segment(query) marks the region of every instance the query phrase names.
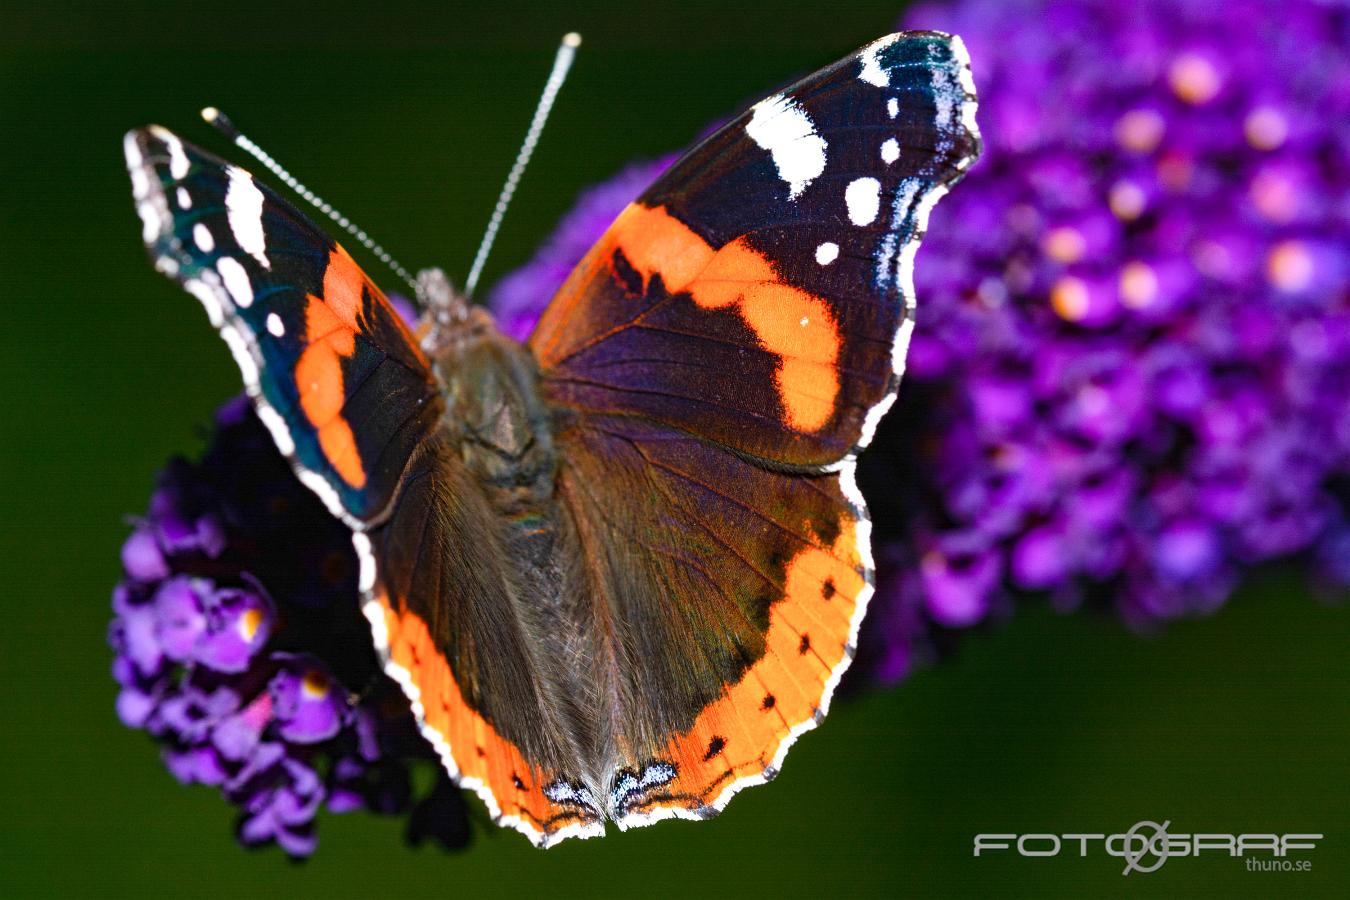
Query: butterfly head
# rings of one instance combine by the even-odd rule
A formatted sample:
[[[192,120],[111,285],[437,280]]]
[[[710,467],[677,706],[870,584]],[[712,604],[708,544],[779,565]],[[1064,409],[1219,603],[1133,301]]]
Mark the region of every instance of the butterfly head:
[[[428,356],[434,358],[457,339],[457,334],[482,328],[484,317],[490,324],[491,316],[484,310],[473,307],[465,296],[454,288],[443,270],[429,267],[418,272],[416,279],[416,295],[423,312],[417,330],[422,348]]]
[[[469,303],[463,295],[456,291],[443,270],[439,268],[429,268],[418,271],[416,279],[416,291],[418,300],[426,311],[425,315],[446,323],[461,321],[467,318]]]

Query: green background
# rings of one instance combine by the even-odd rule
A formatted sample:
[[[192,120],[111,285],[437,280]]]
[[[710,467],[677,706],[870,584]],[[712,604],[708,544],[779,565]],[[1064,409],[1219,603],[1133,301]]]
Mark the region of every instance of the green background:
[[[155,120],[218,150],[224,144],[195,119],[198,107],[214,104],[412,267],[440,263],[462,279],[562,32],[583,32],[581,56],[501,236],[485,284],[523,261],[580,190],[631,160],[681,147],[710,120],[890,30],[897,3],[642,3],[468,6],[387,1],[364,8],[124,3],[87,7],[5,3],[0,10],[0,480],[4,588],[0,606],[0,895],[148,896],[259,893],[298,896],[557,894],[824,895],[1337,895],[1350,890],[1350,608],[1318,602],[1292,573],[1268,572],[1208,620],[1178,624],[1158,638],[1137,638],[1113,620],[1024,607],[1009,623],[965,640],[958,655],[895,689],[838,702],[824,728],[802,740],[775,784],[746,792],[710,824],[677,823],[536,852],[518,835],[486,827],[463,854],[405,847],[398,823],[360,814],[323,818],[319,853],[306,865],[290,865],[279,852],[247,853],[233,843],[230,812],[212,789],[178,787],[146,738],[116,722],[105,634],[126,514],[143,511],[155,472],[172,453],[195,453],[213,407],[238,390],[236,369],[195,303],[148,266],[119,151],[124,130]],[[1140,819],[1172,820],[1174,831],[1325,833],[1309,874],[1250,873],[1229,857],[1172,860],[1158,874],[1122,876],[1116,859],[971,857],[976,832],[1121,832]]]

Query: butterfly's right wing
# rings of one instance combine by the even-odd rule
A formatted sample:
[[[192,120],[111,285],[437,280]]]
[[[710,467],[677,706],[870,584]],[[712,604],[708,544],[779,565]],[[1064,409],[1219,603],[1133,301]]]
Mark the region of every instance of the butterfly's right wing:
[[[959,39],[932,31],[888,35],[753,106],[687,153],[621,214],[560,289],[531,336],[549,399],[559,411],[559,499],[575,518],[588,567],[577,592],[609,615],[616,657],[617,759],[604,799],[621,828],[673,816],[705,818],[720,811],[738,790],[773,777],[796,737],[819,722],[849,661],[872,589],[871,526],[854,477],[856,459],[895,397],[913,322],[912,264],[931,207],[976,159],[980,147],[970,63]]]

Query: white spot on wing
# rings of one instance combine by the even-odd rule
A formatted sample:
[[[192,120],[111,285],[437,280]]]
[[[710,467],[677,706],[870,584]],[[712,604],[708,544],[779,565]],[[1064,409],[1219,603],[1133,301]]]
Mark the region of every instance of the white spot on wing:
[[[887,106],[888,116],[891,118],[895,118],[898,114],[898,99],[893,97],[888,99]]]
[[[163,232],[164,221],[154,203],[150,200],[143,200],[137,204],[137,211],[142,221],[143,227],[143,242],[148,245],[154,242]]]
[[[177,201],[180,208],[184,210],[189,210],[192,206],[192,202],[191,195],[185,187],[179,186],[176,191]]]
[[[827,143],[816,131],[814,124],[804,109],[789,97],[774,95],[753,106],[751,119],[746,126],[746,133],[760,147],[770,152],[780,178],[790,185],[789,198],[796,199],[809,184],[825,170]]]
[[[162,127],[157,125],[151,125],[148,130],[158,139],[163,142],[170,156],[169,170],[172,177],[177,180],[184,178],[188,173],[190,166],[183,144],[178,137]]]
[[[889,138],[881,144],[880,152],[883,161],[888,164],[894,163],[900,156],[900,152],[898,143],[895,138]]]
[[[239,246],[253,257],[265,268],[270,269],[270,263],[266,256],[266,241],[262,223],[264,195],[247,172],[231,165],[227,170],[229,178],[226,196],[226,204],[230,228]]]
[[[140,146],[142,132],[132,131],[123,136],[124,155],[131,180],[137,213],[141,220],[143,242],[150,247],[167,233],[171,214],[164,196],[157,183],[158,178],[147,165]],[[156,265],[167,258],[157,254]]]
[[[269,333],[279,338],[285,335],[285,326],[278,314],[274,312],[270,312],[267,317],[266,322],[266,326]]]
[[[226,289],[233,301],[238,307],[247,308],[252,304],[254,297],[249,277],[241,262],[231,257],[223,257],[217,261],[216,266],[224,282]]]
[[[976,118],[977,111],[976,90],[967,49],[959,36],[954,35],[950,37],[952,52],[959,66],[958,81],[964,95],[961,112],[962,127],[969,132],[972,137],[978,139],[980,133]],[[974,162],[976,156],[965,156],[958,163],[958,168],[963,170]]]
[[[861,51],[860,56],[862,67],[858,77],[863,81],[878,87],[889,87],[889,74],[880,65],[879,52],[894,43],[901,35],[893,34],[877,40]]]
[[[210,253],[215,247],[214,239],[206,225],[200,222],[193,227],[193,235],[194,241],[200,250],[204,253]]]
[[[124,137],[124,155],[133,186],[133,196],[138,199],[144,196],[149,191],[148,182],[144,169],[144,161],[137,142],[135,132],[128,132]]]
[[[869,225],[876,220],[880,205],[880,183],[876,178],[863,177],[854,180],[846,187],[845,196],[849,218],[855,225],[862,226]]]
[[[815,257],[818,264],[824,266],[828,265],[834,261],[839,255],[839,246],[833,242],[823,242],[816,247]]]

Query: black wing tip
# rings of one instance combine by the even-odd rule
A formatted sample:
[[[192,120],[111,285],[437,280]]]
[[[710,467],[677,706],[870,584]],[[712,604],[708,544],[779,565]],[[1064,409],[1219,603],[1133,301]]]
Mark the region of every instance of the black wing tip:
[[[122,139],[123,147],[123,152],[128,170],[147,169],[146,154],[151,136],[149,126],[130,129],[125,132]]]
[[[127,131],[123,137],[124,157],[132,188],[133,203],[142,225],[142,240],[154,268],[170,278],[184,282],[184,272],[193,264],[175,234],[176,220],[181,202],[172,191],[173,185],[185,178],[190,168],[189,146],[166,128],[152,124]]]
[[[955,144],[948,169],[939,181],[949,187],[963,177],[965,173],[983,154],[983,141],[976,118],[979,105],[970,56],[963,39],[957,34],[934,30],[900,31],[882,38],[860,51],[859,57],[865,64],[868,53],[875,54],[878,69],[884,71],[887,79],[898,69],[919,68],[946,73],[946,85],[940,88],[935,80],[931,89],[936,96],[946,95],[949,103],[954,105],[954,120],[946,131]]]
[[[146,125],[133,128],[124,133],[123,140],[124,150],[128,156],[128,165],[132,164],[130,149],[134,148],[140,151],[142,156],[159,148],[168,149],[172,144],[185,149],[187,144],[170,130],[158,124],[151,123]]]

